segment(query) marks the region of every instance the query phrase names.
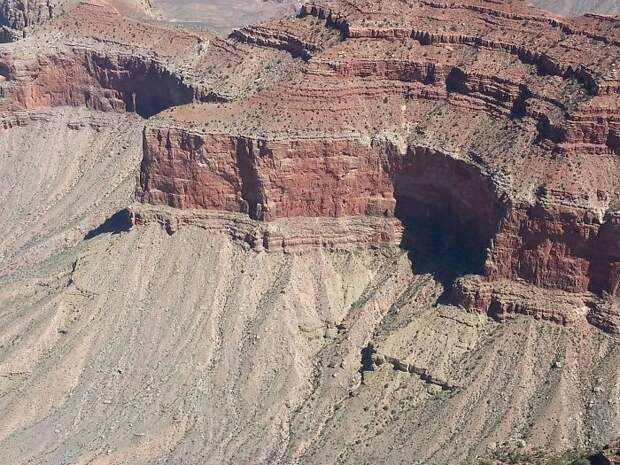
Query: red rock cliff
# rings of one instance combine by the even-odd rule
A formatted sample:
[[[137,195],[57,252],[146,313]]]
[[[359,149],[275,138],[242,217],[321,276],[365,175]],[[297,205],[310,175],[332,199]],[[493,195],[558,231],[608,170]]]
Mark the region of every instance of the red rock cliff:
[[[466,238],[468,247],[478,247],[485,263],[480,271],[490,279],[521,279],[537,285],[569,291],[618,294],[618,275],[620,256],[618,217],[613,208],[618,197],[619,110],[617,62],[620,40],[614,19],[597,17],[572,21],[553,17],[514,3],[499,4],[473,0],[460,3],[415,2],[404,14],[396,2],[337,1],[307,4],[301,17],[241,31],[234,39],[289,52],[307,62],[288,81],[232,103],[171,110],[146,129],[140,195],[145,202],[182,208],[237,211],[262,220],[292,217],[394,216],[429,225]],[[321,28],[338,31],[339,42],[322,36]],[[502,35],[488,21],[502,24]]]

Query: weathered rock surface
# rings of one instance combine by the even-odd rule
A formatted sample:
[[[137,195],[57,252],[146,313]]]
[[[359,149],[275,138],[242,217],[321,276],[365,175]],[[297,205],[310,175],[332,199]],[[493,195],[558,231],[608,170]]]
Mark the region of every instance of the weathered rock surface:
[[[404,14],[391,2],[340,2],[307,3],[300,18],[249,28],[233,36],[238,40],[287,51],[306,60],[307,65],[288,82],[230,103],[170,110],[147,127],[141,179],[141,199],[152,204],[243,212],[262,220],[291,217],[371,215],[400,216],[408,221],[432,223],[473,240],[486,260],[482,273],[490,279],[523,279],[535,285],[575,292],[618,293],[620,249],[617,212],[620,139],[618,58],[619,42],[615,18],[591,16],[569,20],[552,17],[517,3],[491,5],[484,2],[445,3],[415,2]],[[337,43],[310,31],[322,27],[338,30],[342,40]],[[309,17],[322,19],[324,24],[303,22]],[[497,23],[512,34],[498,35]]]
[[[472,275],[459,278],[455,283],[452,296],[453,300],[473,312],[481,312],[499,321],[504,321],[519,315],[525,315],[540,320],[549,321],[566,326],[576,325],[585,321],[609,334],[620,335],[620,311],[617,300],[614,296],[606,295],[602,298],[589,293],[570,292],[554,289],[546,289],[528,284],[522,280],[518,281],[505,279],[491,281]]]
[[[56,6],[58,2],[54,0],[2,0],[0,3],[0,42],[9,42],[23,36],[25,28],[31,25],[40,23],[53,17]]]
[[[79,0],[0,0],[0,42],[11,42],[26,37],[42,24],[64,14],[65,10],[71,8]],[[151,0],[108,0],[109,4],[113,5],[125,14],[144,18],[152,15],[152,9]]]
[[[433,465],[475,463],[498,445],[517,438],[532,447],[552,450],[585,449],[613,440],[620,433],[620,355],[617,286],[618,133],[617,20],[592,16],[566,20],[524,7],[522,2],[335,1],[309,4],[303,15],[248,27],[226,40],[127,16],[120,0],[72,2],[55,17],[27,30],[26,38],[0,47],[0,223],[5,225],[0,250],[0,464],[253,465],[419,463]]]
[[[40,40],[56,29],[63,33],[34,54],[27,39],[1,52],[0,63],[2,105],[11,111],[63,105],[84,106],[98,110],[135,112],[147,118],[179,104],[150,121],[145,130],[139,197],[143,202],[180,208],[246,213],[254,220],[269,221],[284,218],[397,217],[405,223],[437,227],[440,234],[458,236],[476,258],[471,268],[491,280],[521,279],[538,286],[574,292],[620,295],[620,245],[618,221],[620,129],[617,18],[592,16],[564,20],[515,2],[496,4],[480,1],[436,3],[415,0],[406,9],[394,2],[307,2],[299,16],[245,28],[224,39],[144,23],[120,14],[119,5],[100,0],[80,3],[40,29],[32,40]]]
[[[133,225],[142,226],[152,224],[160,224],[171,236],[183,227],[192,226],[217,234],[228,235],[231,239],[245,244],[256,251],[295,253],[301,253],[309,249],[318,248],[328,250],[354,250],[362,248],[373,248],[377,246],[396,247],[401,243],[403,232],[402,224],[395,218],[354,217],[340,218],[299,218],[268,222],[252,220],[247,215],[215,211],[195,210],[181,210],[158,206],[154,207],[137,203],[121,213],[127,216],[127,221]]]

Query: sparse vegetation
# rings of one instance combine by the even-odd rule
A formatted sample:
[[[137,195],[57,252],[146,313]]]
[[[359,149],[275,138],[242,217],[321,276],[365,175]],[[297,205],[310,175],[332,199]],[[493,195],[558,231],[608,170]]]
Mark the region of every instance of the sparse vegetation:
[[[488,457],[480,458],[474,465],[592,465],[589,459],[591,453],[581,450],[570,450],[560,454],[555,454],[538,449],[534,450],[529,450],[507,446],[500,446],[491,452]]]

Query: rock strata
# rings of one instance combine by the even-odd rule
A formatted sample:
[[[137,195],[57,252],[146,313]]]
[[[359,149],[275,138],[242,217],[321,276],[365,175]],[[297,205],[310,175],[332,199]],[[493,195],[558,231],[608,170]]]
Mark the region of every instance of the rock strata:
[[[20,112],[61,105],[85,106],[104,111],[131,111],[146,117],[138,198],[144,203],[194,212],[199,211],[244,215],[253,222],[302,221],[307,218],[373,223],[372,234],[353,228],[345,237],[353,243],[381,245],[393,242],[393,222],[401,221],[402,236],[413,241],[419,227],[434,230],[438,243],[460,250],[456,259],[472,261],[465,269],[483,276],[478,291],[455,292],[455,302],[473,311],[489,311],[489,287],[509,280],[552,291],[620,297],[620,70],[620,23],[618,18],[592,15],[571,19],[552,16],[518,1],[498,2],[483,0],[444,1],[336,0],[306,2],[299,15],[243,28],[224,40],[208,34],[182,31],[126,18],[117,2],[95,0],[79,3],[37,30],[36,35],[0,51],[0,100],[3,109]],[[525,309],[502,303],[510,312],[530,313],[561,322],[571,317],[548,314],[546,308]],[[47,38],[52,29],[62,31],[35,53],[27,41]]]
[[[307,61],[291,82],[277,84],[251,97],[189,109],[181,107],[165,113],[146,128],[140,194],[142,201],[181,208],[222,210],[247,213],[251,218],[266,221],[291,217],[399,216],[404,222],[424,223],[461,238],[484,258],[481,273],[490,280],[519,279],[543,287],[578,293],[620,295],[620,249],[617,208],[620,140],[617,19],[597,17],[561,19],[527,8],[517,2],[498,5],[485,2],[417,2],[403,15],[395,3],[346,2],[306,3],[299,18],[238,32],[237,39],[263,47],[284,50]],[[324,21],[322,27],[338,31],[342,40],[319,45],[309,43],[309,17]],[[511,33],[500,37],[486,22],[496,22]],[[296,21],[300,26],[298,39],[294,40]]]

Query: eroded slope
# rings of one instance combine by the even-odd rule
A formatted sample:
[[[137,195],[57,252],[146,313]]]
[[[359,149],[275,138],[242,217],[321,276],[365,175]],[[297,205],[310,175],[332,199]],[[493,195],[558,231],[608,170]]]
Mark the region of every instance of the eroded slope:
[[[0,322],[0,463],[140,464],[467,463],[488,455],[502,442],[526,450],[589,447],[613,440],[620,432],[617,301],[607,295],[617,293],[618,92],[616,20],[592,17],[562,20],[512,2],[395,2],[335,1],[308,4],[302,15],[244,28],[227,40],[127,18],[118,4],[100,1],[80,2],[20,42],[2,47],[0,60],[4,189],[0,189],[0,222],[8,226],[1,243]]]

